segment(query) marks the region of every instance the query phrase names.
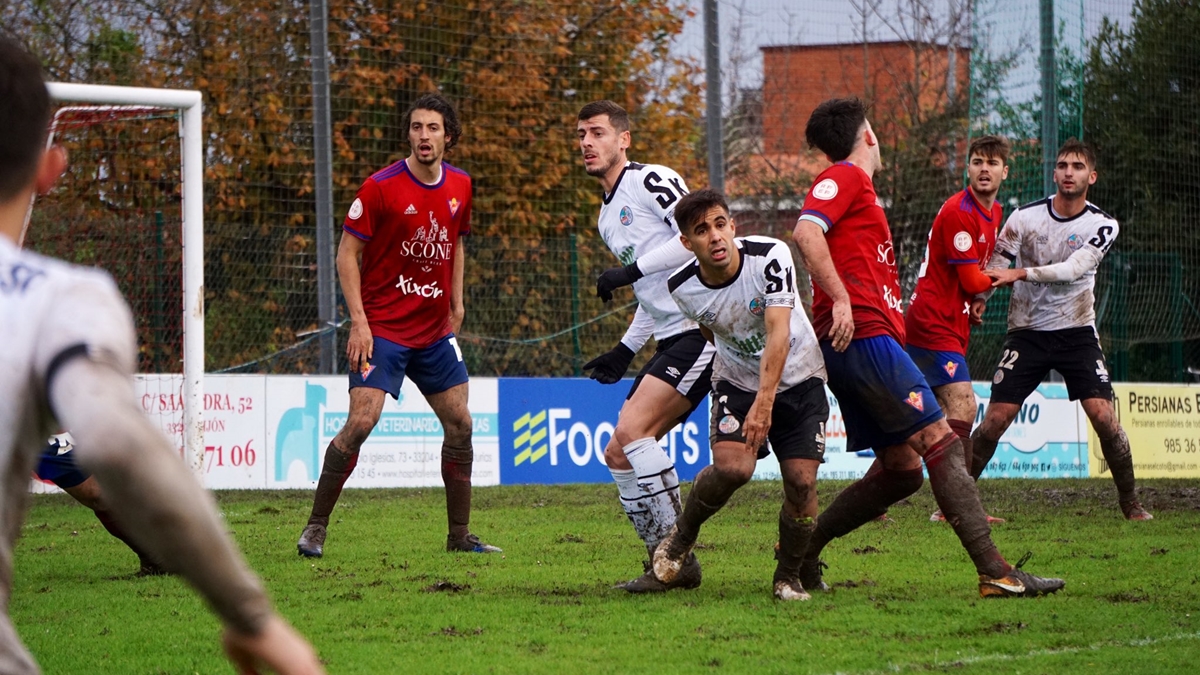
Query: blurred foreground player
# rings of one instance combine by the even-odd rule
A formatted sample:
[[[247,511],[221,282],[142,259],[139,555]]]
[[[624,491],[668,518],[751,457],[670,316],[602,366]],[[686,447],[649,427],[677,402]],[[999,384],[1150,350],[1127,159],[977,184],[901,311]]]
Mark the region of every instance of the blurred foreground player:
[[[824,388],[825,370],[816,337],[795,292],[795,271],[790,250],[781,240],[757,236],[734,238],[735,227],[723,195],[708,188],[683,196],[675,212],[684,244],[697,258],[671,275],[668,288],[684,315],[698,322],[703,333],[716,344],[710,430],[713,463],[698,474],[674,529],[654,553],[654,574],[667,584],[677,576],[695,544],[702,524],[724,506],[733,493],[751,479],[758,459],[767,455],[766,440],[778,459],[784,483],[784,500],[778,519],[780,545],[772,584],[775,597],[786,601],[811,599],[799,580],[800,565],[818,514],[816,475],[825,450],[824,428],[830,411]]]
[[[78,466],[72,437],[66,432],[53,435],[46,444],[36,466],[35,473],[40,480],[49,482],[61,489],[77,501],[91,509],[103,526],[111,535],[125,543],[139,558],[138,576],[154,576],[166,574],[165,570],[134,542],[117,523],[107,507],[100,487],[95,478]]]
[[[1071,138],[1059,150],[1054,171],[1055,195],[1021,207],[1007,220],[985,274],[994,279],[994,286],[1013,285],[1004,350],[992,380],[991,397],[982,423],[973,434],[975,453],[971,472],[978,477],[994,455],[999,439],[1014,420],[1026,398],[1053,368],[1065,379],[1070,400],[1079,400],[1099,439],[1103,455],[1118,490],[1119,506],[1126,520],[1152,520],[1137,498],[1129,441],[1116,416],[1113,403],[1114,394],[1095,326],[1094,280],[1098,266],[1120,232],[1117,221],[1086,200],[1088,189],[1097,180],[1095,152],[1087,145]]]
[[[816,177],[793,234],[813,278],[813,322],[824,355],[830,389],[838,399],[847,432],[847,452],[873,448],[877,458],[865,477],[849,485],[820,515],[801,569],[801,582],[808,591],[824,589],[818,556],[825,545],[883,514],[890,505],[916,492],[923,483],[923,459],[936,500],[976,567],[981,597],[1035,596],[1060,590],[1065,581],[1039,578],[1009,564],[994,545],[976,487],[967,470],[961,441],[952,431],[925,380],[903,348],[904,329],[897,270],[890,229],[871,180],[882,165],[878,143],[860,99],[826,100],[814,110],[806,126],[806,142],[823,152],[833,165]]]
[[[469,530],[473,457],[472,420],[468,407],[468,375],[456,335],[464,319],[463,280],[465,257],[460,237],[469,233],[473,186],[469,174],[442,161],[463,132],[453,106],[438,94],[426,94],[415,102],[405,116],[411,155],[371,176],[360,188],[344,222],[337,258],[339,279],[352,323],[348,342],[350,411],[346,422],[326,450],[310,517],[296,545],[300,556],[322,557],[331,512],[357,463],[361,446],[379,421],[386,395],[398,398],[405,376],[416,384],[442,425],[441,473],[446,490],[448,530],[446,549],[452,552],[490,553],[502,550],[483,542]]]
[[[968,187],[948,199],[942,206],[934,220],[912,298],[905,316],[906,350],[930,386],[950,425],[963,444],[966,467],[971,468],[971,432],[977,411],[975,395],[965,355],[970,337],[970,326],[981,324],[985,300],[976,296],[991,289],[991,279],[981,271],[991,258],[1002,216],[1002,208],[996,201],[997,192],[1008,173],[1009,144],[1005,138],[986,134],[973,140],[968,149]],[[945,521],[939,509],[929,519],[934,522]],[[988,515],[989,523],[1005,521]]]
[[[601,237],[623,266],[606,270],[597,281],[597,296],[608,303],[614,289],[631,284],[639,305],[628,331],[614,348],[583,365],[599,383],[612,384],[621,380],[634,357],[653,334],[657,342],[655,353],[635,378],[605,451],[605,461],[617,486],[622,507],[651,557],[680,512],[679,481],[674,463],[657,441],[688,416],[709,393],[714,348],[701,334],[695,322],[683,316],[667,290],[669,273],[694,256],[681,245],[673,214],[679,199],[688,193],[682,178],[673,169],[660,165],[643,165],[627,160],[626,152],[632,141],[628,113],[612,101],[602,100],[586,104],[577,115],[577,136],[586,173],[598,179],[605,193],[597,224]],[[618,586],[631,593],[661,592],[674,588],[695,588],[701,584],[701,567],[693,556],[689,556],[681,573],[669,584],[656,578],[647,560],[644,574]]]
[[[171,571],[179,573],[199,590],[225,625],[224,649],[240,673],[254,673],[264,666],[280,673],[311,674],[323,672],[311,647],[273,611],[257,577],[249,571],[227,534],[211,499],[137,405],[131,378],[138,349],[130,311],[109,276],[23,251],[16,247],[33,194],[48,191],[67,165],[61,149],[44,149],[51,113],[50,101],[37,61],[16,43],[0,36],[0,165],[0,346],[0,458],[6,478],[0,488],[0,506],[6,526],[0,541],[0,604],[6,608],[12,577],[13,545],[29,500],[28,478],[45,440],[57,428],[70,428],[77,441],[79,466],[95,475],[114,514],[138,543]],[[0,616],[0,673],[21,675],[38,673],[36,664],[17,636],[5,610]]]

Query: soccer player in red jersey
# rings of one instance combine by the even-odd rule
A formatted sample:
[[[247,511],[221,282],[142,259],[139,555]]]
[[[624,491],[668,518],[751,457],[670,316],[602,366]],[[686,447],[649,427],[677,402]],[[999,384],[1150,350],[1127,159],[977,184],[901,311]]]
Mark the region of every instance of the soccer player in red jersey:
[[[819,517],[801,567],[800,581],[807,591],[824,590],[819,554],[827,543],[884,514],[890,505],[914,493],[923,484],[922,459],[928,472],[935,497],[976,567],[981,597],[1030,597],[1057,591],[1066,584],[1060,579],[1043,579],[1009,565],[993,543],[977,489],[966,468],[962,443],[947,423],[924,377],[901,346],[905,338],[897,272],[890,229],[872,184],[873,174],[882,167],[877,138],[866,118],[865,105],[857,98],[826,100],[815,109],[806,126],[806,140],[834,163],[817,177],[806,199],[793,235],[814,280],[814,326],[825,359],[829,388],[838,398],[846,428],[848,452],[872,448],[878,456],[868,474],[842,491]]]
[[[440,95],[428,94],[419,98],[406,115],[411,154],[404,160],[375,173],[361,186],[345,220],[337,257],[338,275],[352,321],[347,353],[350,365],[350,409],[346,423],[327,448],[309,520],[297,544],[300,555],[321,558],[331,511],[357,462],[361,446],[379,420],[386,393],[397,399],[405,375],[412,379],[435,412],[444,429],[441,468],[447,496],[448,535],[447,551],[499,552],[469,532],[472,461],[472,421],[468,406],[468,376],[455,335],[464,318],[463,291],[464,254],[458,238],[469,233],[473,184],[467,173],[444,162],[443,155],[455,145],[462,133],[454,108]]]
[[[914,292],[906,316],[907,352],[925,377],[946,415],[948,423],[963,443],[966,467],[972,469],[971,432],[976,413],[976,401],[965,357],[971,324],[981,324],[985,300],[975,297],[991,288],[991,280],[981,270],[992,257],[1003,209],[996,201],[996,195],[1007,174],[1008,141],[999,136],[985,135],[972,141],[968,149],[968,187],[953,196],[944,203],[934,221]],[[933,522],[945,521],[939,509],[930,517]],[[987,517],[989,522],[1004,522],[999,518]]]

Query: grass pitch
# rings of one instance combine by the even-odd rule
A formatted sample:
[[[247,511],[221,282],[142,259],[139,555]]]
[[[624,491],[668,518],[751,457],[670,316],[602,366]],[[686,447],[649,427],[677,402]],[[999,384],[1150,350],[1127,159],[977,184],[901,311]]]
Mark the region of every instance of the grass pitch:
[[[826,579],[835,589],[806,603],[780,603],[771,598],[772,553],[781,486],[774,482],[751,483],[700,534],[703,587],[659,596],[630,596],[609,586],[640,573],[643,553],[615,498],[612,485],[476,488],[472,527],[487,541],[505,547],[504,555],[446,554],[442,490],[347,490],[335,512],[323,560],[298,558],[295,543],[312,503],[309,492],[225,492],[217,495],[228,525],[282,613],[313,641],[330,673],[870,673],[945,671],[960,673],[1194,673],[1200,646],[1200,480],[1140,480],[1142,500],[1157,518],[1145,524],[1122,521],[1110,480],[1033,481],[993,480],[980,483],[988,512],[1008,518],[992,535],[1011,561],[1032,550],[1029,571],[1068,579],[1063,593],[1034,600],[979,600],[973,568],[948,525],[927,522],[935,506],[928,487],[892,510],[890,524],[871,523],[828,547]],[[218,651],[218,625],[195,594],[174,578],[134,578],[135,557],[101,528],[89,511],[64,496],[36,496],[17,549],[11,612],[16,627],[47,673],[231,673]],[[846,484],[821,482],[822,508]]]

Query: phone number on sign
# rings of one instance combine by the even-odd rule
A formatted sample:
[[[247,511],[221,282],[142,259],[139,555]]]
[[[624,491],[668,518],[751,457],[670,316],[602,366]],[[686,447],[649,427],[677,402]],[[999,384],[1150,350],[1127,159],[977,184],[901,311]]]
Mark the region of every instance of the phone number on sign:
[[[1200,446],[1195,439],[1187,438],[1182,439],[1176,438],[1164,438],[1164,447],[1168,453],[1196,453]]]
[[[248,441],[242,445],[232,445],[227,452],[224,446],[205,446],[205,473],[211,473],[214,467],[232,466],[237,467],[247,467],[256,465],[257,454],[252,445],[252,441]]]

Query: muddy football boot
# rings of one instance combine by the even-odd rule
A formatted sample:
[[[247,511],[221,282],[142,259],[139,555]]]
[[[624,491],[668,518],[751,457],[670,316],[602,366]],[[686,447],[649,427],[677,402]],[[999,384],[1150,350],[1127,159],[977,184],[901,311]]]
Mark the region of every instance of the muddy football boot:
[[[1044,578],[1036,576],[1022,570],[1022,566],[1031,556],[1027,553],[1007,575],[999,578],[995,578],[984,575],[979,575],[979,593],[981,598],[1035,597],[1054,593],[1062,589],[1065,585],[1065,580],[1056,578]]]
[[[327,531],[325,526],[317,524],[308,524],[304,530],[297,544],[298,554],[301,556],[319,558],[323,556],[323,545],[326,539]]]
[[[827,592],[831,589],[822,579],[822,569],[829,567],[823,560],[805,558],[801,564],[799,572],[798,579],[804,589],[813,592]]]
[[[1120,502],[1120,506],[1125,518],[1132,521],[1145,521],[1152,520],[1153,516],[1146,510],[1142,506],[1137,500]]]
[[[774,597],[779,600],[784,601],[806,601],[811,599],[811,595],[806,591],[798,580],[793,579],[791,580],[780,580],[774,582]]]
[[[697,588],[701,585],[702,577],[701,566],[693,553],[688,555],[673,582],[665,583],[655,576],[652,565],[649,561],[643,561],[644,569],[643,575],[624,583],[619,584],[614,587],[634,594],[649,593],[660,593],[675,589],[692,589]]]
[[[681,536],[677,527],[673,526],[666,539],[661,542],[653,554],[652,561],[654,575],[662,582],[669,584],[678,577],[683,567],[688,561],[695,542],[688,542]]]
[[[454,539],[448,535],[446,550],[450,552],[493,553],[498,553],[503,552],[501,548],[491,545],[482,542],[476,534],[469,534],[465,537],[460,539]]]

